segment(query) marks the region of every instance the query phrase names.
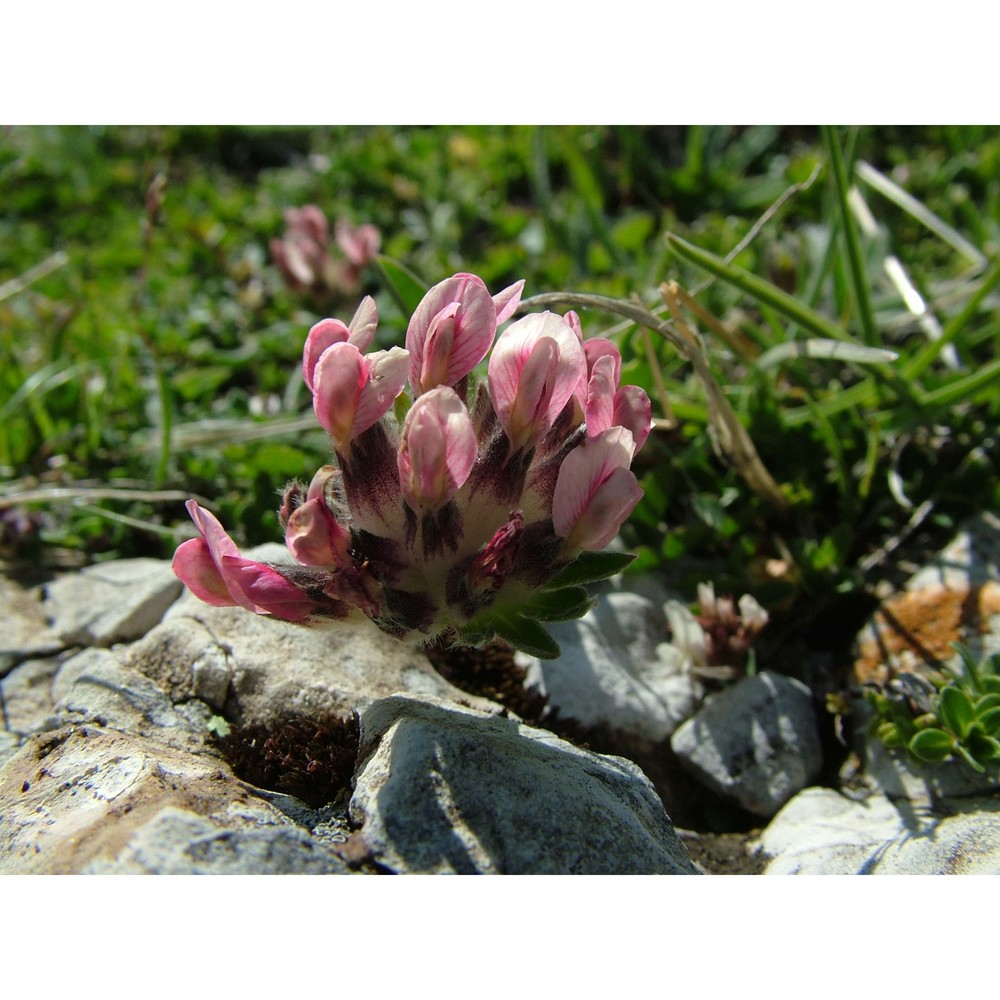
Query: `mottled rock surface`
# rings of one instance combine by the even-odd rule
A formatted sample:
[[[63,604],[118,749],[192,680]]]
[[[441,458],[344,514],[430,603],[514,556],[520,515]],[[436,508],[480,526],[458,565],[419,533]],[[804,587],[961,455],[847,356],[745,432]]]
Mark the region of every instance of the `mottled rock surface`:
[[[396,872],[633,874],[638,873],[694,874],[694,869],[648,780],[631,761],[586,752],[547,733],[501,718],[443,703],[399,697],[376,702],[362,714],[361,760],[350,805],[351,819],[361,827],[359,836],[377,863]]]
[[[1000,802],[994,797],[968,800],[962,810],[954,815],[933,815],[929,811],[901,808],[880,794],[856,801],[831,789],[809,788],[799,794],[786,805],[762,833],[758,847],[769,857],[765,874],[1000,874]]]
[[[816,778],[822,765],[822,754],[811,694],[803,683],[767,672],[745,679],[711,699],[697,715],[680,727],[671,739],[671,747],[687,769],[712,790],[757,815],[770,818],[792,796]]]
[[[158,622],[181,593],[182,586],[171,570],[168,562],[150,559],[131,559],[103,563],[88,567],[80,572],[60,577],[46,587],[45,612],[52,620],[52,629],[66,645],[106,646],[139,638]]]

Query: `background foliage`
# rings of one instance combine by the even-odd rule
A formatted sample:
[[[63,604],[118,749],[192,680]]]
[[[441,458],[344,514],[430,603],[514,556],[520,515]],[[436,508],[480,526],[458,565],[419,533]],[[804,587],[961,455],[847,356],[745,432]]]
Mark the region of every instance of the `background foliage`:
[[[801,645],[839,650],[868,609],[878,581],[902,575],[923,549],[941,542],[965,514],[998,507],[998,282],[1000,278],[1000,131],[994,128],[865,129],[573,127],[9,128],[0,134],[0,461],[3,555],[16,564],[168,554],[189,531],[181,500],[200,495],[243,544],[276,539],[276,490],[327,461],[327,442],[312,422],[298,363],[305,332],[322,315],[350,318],[361,292],[319,299],[288,289],[268,256],[268,242],[283,233],[283,210],[315,202],[331,218],[379,226],[383,252],[429,285],[460,269],[478,273],[494,291],[524,276],[527,293],[589,292],[636,302],[704,340],[711,371],[780,490],[781,503],[762,495],[713,445],[704,385],[666,339],[597,309],[581,312],[587,335],[614,333],[626,357],[625,379],[649,390],[658,422],[638,468],[646,495],[627,528],[640,568],[661,571],[685,595],[710,578],[719,592],[751,592],[775,614],[769,637],[776,655],[792,659]],[[378,347],[402,342],[406,320],[376,267],[363,275],[382,316]],[[674,279],[701,309],[668,316],[657,288]]]

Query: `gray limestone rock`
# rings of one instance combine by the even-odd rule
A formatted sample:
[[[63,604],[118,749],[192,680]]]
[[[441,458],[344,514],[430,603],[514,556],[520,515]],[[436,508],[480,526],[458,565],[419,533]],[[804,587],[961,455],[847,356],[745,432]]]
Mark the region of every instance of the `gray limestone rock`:
[[[352,821],[361,827],[359,837],[377,863],[395,872],[430,873],[644,873],[695,874],[695,870],[648,780],[632,762],[584,751],[549,734],[508,719],[423,699],[395,697],[377,701],[363,712],[361,750],[350,811]]]
[[[278,825],[271,816],[268,822],[236,826],[230,821],[220,823],[188,810],[167,806],[134,831],[117,858],[98,857],[86,867],[87,874],[168,874],[172,875],[231,874],[346,874],[350,869],[337,854],[317,842],[307,831],[292,826]]]
[[[930,587],[941,586],[951,589],[960,590],[981,585],[991,581],[1000,581],[1000,517],[990,512],[984,512],[963,522],[954,537],[945,548],[907,581],[906,590],[915,591]]]
[[[329,848],[315,844],[283,813],[236,779],[218,757],[199,748],[195,739],[185,748],[88,723],[33,737],[0,770],[0,874],[123,873],[234,873],[343,871],[344,866]]]
[[[123,664],[117,652],[97,648],[82,651],[64,662],[56,675],[52,686],[55,716],[61,724],[90,722],[125,733],[146,735],[186,746],[190,732],[196,732],[200,738],[208,734],[204,725],[193,724],[190,715],[178,711],[165,691],[145,676]]]
[[[126,665],[151,677],[176,702],[194,697],[203,700],[232,721],[262,723],[281,717],[345,717],[377,698],[400,692],[435,696],[497,710],[498,706],[462,692],[438,675],[423,652],[382,633],[369,622],[331,622],[312,626],[286,622],[230,607],[211,607],[186,594],[169,610],[162,623],[122,653]],[[256,558],[276,558],[284,547],[264,546],[253,551]]]
[[[962,761],[955,760],[939,764],[918,764],[902,751],[890,751],[875,737],[865,743],[865,778],[868,784],[894,802],[906,802],[918,808],[945,805],[951,802],[1000,792],[995,773],[976,773]]]
[[[2,695],[5,727],[15,733],[26,735],[43,728],[52,714],[53,704],[51,687],[53,679],[60,666],[57,658],[30,659],[16,666],[0,683],[0,691]]]
[[[561,656],[553,660],[541,660],[518,653],[515,660],[527,671],[526,686],[548,698],[548,712],[563,720],[573,720],[586,728],[612,732],[626,746],[647,748],[664,740],[697,709],[705,690],[691,673],[689,658],[683,649],[665,642],[667,628],[661,605],[646,597],[625,590],[602,594],[596,607],[581,619],[546,625],[562,648]]]
[[[827,788],[809,788],[795,796],[774,818],[761,835],[757,845],[770,858],[764,874],[1000,874],[1000,800],[994,797],[967,800],[962,810],[952,815],[935,815],[927,810],[902,809],[880,794],[856,801]]]
[[[0,574],[0,606],[3,610],[3,624],[0,630],[0,677],[4,676],[14,664],[25,659],[48,656],[59,651],[64,644],[49,626],[44,614],[38,588],[26,589]]]
[[[61,577],[46,587],[45,610],[52,620],[52,629],[64,643],[71,645],[106,646],[139,638],[162,619],[165,612],[181,593],[182,585],[171,570],[169,562],[150,559],[129,559],[93,565],[77,573]]]
[[[767,672],[745,679],[711,699],[701,711],[673,734],[670,745],[684,766],[704,784],[723,797],[762,817],[772,817],[785,802],[816,778],[823,763],[815,712],[809,688],[796,680]]]

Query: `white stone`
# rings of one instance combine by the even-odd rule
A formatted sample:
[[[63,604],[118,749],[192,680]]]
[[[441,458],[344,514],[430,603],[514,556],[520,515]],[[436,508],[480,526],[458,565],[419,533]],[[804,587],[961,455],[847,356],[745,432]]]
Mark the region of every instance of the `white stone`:
[[[516,662],[526,669],[526,685],[548,699],[547,712],[563,720],[572,720],[585,727],[610,731],[627,745],[646,747],[662,742],[695,711],[704,693],[703,685],[690,673],[690,661],[684,650],[666,642],[666,619],[658,603],[625,590],[602,594],[596,607],[580,620],[547,625],[561,648],[561,656],[553,660],[542,660],[516,653]]]
[[[61,577],[46,587],[45,610],[52,620],[52,627],[65,644],[89,646],[106,646],[139,638],[160,621],[167,610],[181,593],[182,585],[171,570],[169,562],[150,559],[130,559],[97,564],[76,573]]]
[[[956,815],[934,816],[929,810],[912,808],[906,803],[892,803],[883,795],[873,795],[860,801],[851,799],[829,788],[810,788],[798,794],[778,813],[761,835],[756,845],[770,858],[764,874],[1000,874],[1000,804],[996,797],[969,799]]]

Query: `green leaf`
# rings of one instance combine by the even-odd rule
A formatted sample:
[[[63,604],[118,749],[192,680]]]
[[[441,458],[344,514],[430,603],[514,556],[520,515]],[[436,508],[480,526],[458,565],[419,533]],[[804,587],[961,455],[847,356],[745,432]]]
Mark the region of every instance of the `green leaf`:
[[[988,675],[979,677],[979,688],[985,693],[996,693],[1000,694],[1000,676]]]
[[[947,759],[956,748],[955,741],[952,735],[940,729],[930,728],[919,731],[909,742],[908,748],[911,753],[920,760],[930,763],[940,763]]]
[[[462,644],[471,647],[478,647],[484,645],[494,639],[496,633],[496,629],[492,618],[476,619],[466,625],[460,632],[460,637]]]
[[[985,768],[970,752],[966,747],[959,745],[957,751],[964,761],[977,772],[981,773],[985,772]]]
[[[978,761],[991,763],[1000,761],[1000,740],[984,733],[975,727],[970,733],[966,742],[968,748]]]
[[[589,583],[605,579],[620,573],[631,564],[635,557],[633,553],[599,552],[584,552],[547,582],[543,588],[547,590],[556,590],[569,586]]]
[[[849,203],[849,181],[839,141],[833,126],[822,126],[830,162],[845,241],[856,306],[860,318],[865,340],[869,345],[877,342],[878,334],[864,254],[857,225]]]
[[[905,742],[898,726],[894,722],[888,721],[884,721],[877,726],[875,734],[887,748],[892,749],[903,746]]]
[[[975,717],[975,713],[972,702],[962,690],[954,686],[946,686],[941,692],[938,707],[939,717],[944,724],[948,728],[959,737],[964,737]]]
[[[421,280],[402,264],[388,257],[381,255],[375,259],[375,264],[388,290],[406,317],[412,315],[427,291],[427,287]]]
[[[560,654],[560,647],[544,627],[537,622],[523,617],[515,612],[496,612],[493,617],[497,633],[514,647],[530,655],[543,659],[556,659]]]
[[[220,738],[224,738],[230,734],[231,728],[225,718],[217,715],[212,715],[207,722],[206,727],[209,732]]]
[[[518,608],[518,614],[542,621],[565,621],[583,617],[597,603],[581,585],[540,592]]]
[[[991,707],[977,715],[976,723],[981,726],[985,733],[992,735],[1000,730],[1000,707]],[[999,696],[993,695],[988,695],[982,700],[996,698]]]
[[[981,695],[974,700],[974,708],[977,716],[981,716],[982,714],[995,707],[1000,706],[1000,693],[989,693]]]

